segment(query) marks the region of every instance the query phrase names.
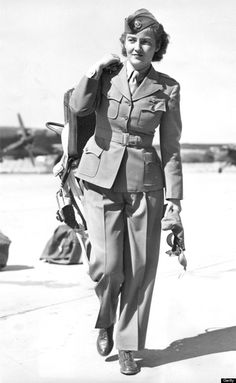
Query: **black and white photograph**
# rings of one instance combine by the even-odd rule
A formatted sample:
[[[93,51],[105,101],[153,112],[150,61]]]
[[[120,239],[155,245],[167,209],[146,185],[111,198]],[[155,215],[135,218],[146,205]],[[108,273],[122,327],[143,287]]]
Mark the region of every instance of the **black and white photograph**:
[[[0,319],[0,383],[122,383],[128,381],[158,383],[236,383],[236,309],[234,303],[236,272],[235,218],[236,214],[236,120],[235,116],[236,62],[236,2],[232,0],[119,0],[0,0]]]

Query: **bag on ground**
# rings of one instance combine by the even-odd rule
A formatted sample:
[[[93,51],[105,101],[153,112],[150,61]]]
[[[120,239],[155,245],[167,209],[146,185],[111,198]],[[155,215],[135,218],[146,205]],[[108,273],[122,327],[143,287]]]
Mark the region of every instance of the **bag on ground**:
[[[0,269],[5,267],[7,264],[9,253],[9,247],[11,243],[11,240],[4,234],[0,231]]]
[[[66,265],[71,264],[83,264],[83,252],[86,250],[82,247],[85,242],[87,236],[86,232],[80,233],[76,233],[71,227],[66,224],[62,224],[57,227],[54,232],[50,239],[48,240],[40,258],[40,260],[44,260],[49,263],[62,264]],[[81,240],[77,239],[80,235]]]

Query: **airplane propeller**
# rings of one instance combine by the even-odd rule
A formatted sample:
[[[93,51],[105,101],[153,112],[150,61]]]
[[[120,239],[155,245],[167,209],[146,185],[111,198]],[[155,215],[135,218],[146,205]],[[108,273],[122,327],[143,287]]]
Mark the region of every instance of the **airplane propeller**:
[[[21,116],[19,112],[17,115],[19,123],[22,133],[23,143],[22,143],[29,155],[29,157],[33,165],[34,167],[35,165],[35,161],[33,151],[33,138],[34,140],[32,133],[28,130],[26,128],[24,124]]]
[[[18,112],[17,116],[21,130],[21,137],[15,142],[7,146],[2,150],[2,154],[5,155],[9,152],[21,148],[19,147],[24,147],[28,154],[33,166],[35,166],[35,163],[33,151],[33,142],[34,138],[32,133],[28,130],[26,129],[21,116]]]
[[[17,115],[20,127],[22,128],[23,134],[24,135],[28,134],[26,133],[26,129],[21,116],[20,113],[17,113]]]

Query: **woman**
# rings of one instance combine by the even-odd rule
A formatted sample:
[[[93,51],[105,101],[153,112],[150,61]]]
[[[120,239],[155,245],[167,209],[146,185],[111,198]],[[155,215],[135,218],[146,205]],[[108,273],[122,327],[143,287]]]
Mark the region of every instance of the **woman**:
[[[156,71],[151,64],[152,61],[161,61],[168,44],[168,37],[162,26],[148,10],[140,9],[125,19],[125,29],[121,38],[122,52],[126,59],[122,64],[118,55],[109,54],[105,56],[89,70],[72,93],[70,104],[71,110],[81,116],[96,112],[96,123],[95,132],[86,145],[76,175],[83,181],[87,224],[92,247],[90,262],[90,276],[97,283],[95,289],[100,302],[100,308],[96,324],[99,331],[97,342],[98,352],[104,356],[109,354],[113,347],[113,332],[119,301],[119,313],[116,325],[116,344],[119,354],[120,371],[124,374],[136,374],[140,370],[133,357],[133,351],[144,349],[151,302],[159,254],[161,223],[163,213],[164,197],[168,203],[167,210],[181,211],[180,202],[182,198],[182,174],[179,142],[181,131],[181,122],[179,104],[179,84],[173,79]],[[160,139],[161,161],[152,145],[155,129],[159,129]]]

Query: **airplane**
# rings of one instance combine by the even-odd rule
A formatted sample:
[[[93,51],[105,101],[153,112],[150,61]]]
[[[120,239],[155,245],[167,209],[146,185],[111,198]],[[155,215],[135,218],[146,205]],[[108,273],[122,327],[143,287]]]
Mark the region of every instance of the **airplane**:
[[[223,164],[219,166],[218,171],[220,173],[222,173],[225,168],[229,166],[236,166],[236,145],[230,144],[226,144],[228,145],[221,145],[220,147],[216,148],[211,148],[211,150],[214,156],[214,160],[222,163]]]
[[[0,161],[3,161],[4,158],[21,159],[25,158],[29,158],[34,166],[35,164],[35,157],[40,156],[52,155],[56,155],[57,160],[55,162],[61,157],[62,153],[61,137],[53,132],[47,129],[42,128],[31,128],[25,127],[20,113],[17,114],[19,123],[19,127],[0,126]],[[63,127],[62,123],[57,126]]]
[[[35,157],[40,156],[55,155],[56,159],[54,161],[55,165],[59,161],[63,153],[60,134],[64,126],[63,124],[46,122],[47,129],[39,128],[26,128],[19,112],[17,115],[19,123],[19,127],[0,126],[0,163],[5,158],[11,158],[16,159],[29,158],[34,166],[35,164]],[[181,146],[181,156],[183,162],[218,162],[221,164],[218,169],[219,174],[228,166],[236,165],[236,145],[230,144],[187,144],[183,143]],[[82,148],[85,143],[83,138],[82,142],[76,143]],[[87,122],[85,120],[84,122],[87,131]]]
[[[190,163],[193,162],[217,162],[220,164],[217,172],[221,173],[226,167],[231,166],[236,166],[236,144],[203,144],[197,143],[191,144],[187,143],[183,143],[181,146],[181,153],[182,161]]]

